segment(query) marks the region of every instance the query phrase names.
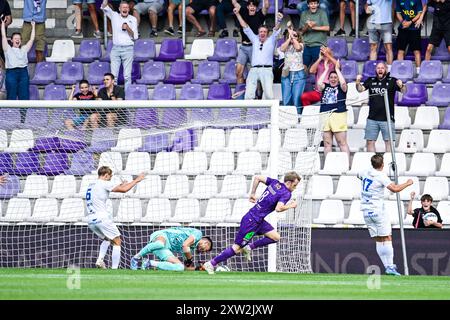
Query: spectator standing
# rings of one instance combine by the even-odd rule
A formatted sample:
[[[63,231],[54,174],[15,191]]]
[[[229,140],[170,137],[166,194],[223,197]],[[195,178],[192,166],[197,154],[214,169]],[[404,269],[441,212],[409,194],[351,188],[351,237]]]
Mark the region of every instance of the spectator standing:
[[[312,63],[318,59],[321,46],[326,46],[327,42],[327,34],[330,30],[327,14],[323,9],[319,8],[319,0],[307,0],[309,10],[302,12],[300,19],[301,32],[303,36],[305,46],[303,56],[303,63],[309,68]]]
[[[111,21],[113,33],[113,39],[112,37],[113,45],[110,55],[111,65],[111,72],[116,79],[118,76],[120,65],[123,64],[125,84],[125,89],[132,83],[131,75],[134,52],[134,41],[138,39],[138,34],[137,21],[135,17],[129,14],[129,5],[124,1],[120,3],[119,9],[120,13],[114,12],[108,5],[107,0],[103,0],[102,9]]]
[[[329,0],[317,0],[318,4],[319,2],[319,7],[324,10],[327,14],[328,20],[330,17],[330,3],[327,1]],[[308,1],[300,1],[296,6],[297,10],[299,11],[299,15],[308,10]]]
[[[413,217],[413,222],[412,224],[414,228],[442,228],[442,219],[437,209],[432,206],[433,199],[430,194],[426,194],[422,195],[421,199],[421,208],[412,209],[412,202],[415,197],[415,192],[411,192],[410,196],[410,200],[408,204],[407,214],[412,215]],[[438,217],[436,222],[424,219],[424,215],[429,213],[433,213]]]
[[[178,21],[179,23],[177,32],[178,34],[182,34],[182,0],[169,0],[168,8],[167,9],[167,13],[169,26],[164,32],[170,35],[174,36],[175,35],[174,26],[173,28],[174,12],[176,10],[178,10]],[[183,0],[185,1],[186,5],[190,2],[188,0]]]
[[[210,37],[214,37],[215,33],[216,21],[216,12],[217,0],[191,0],[186,9],[186,18],[189,22],[193,24],[198,31],[195,37],[201,37],[207,34],[198,21],[196,17],[199,15],[202,10],[207,10],[209,14],[210,22],[210,27],[208,35]]]
[[[5,0],[0,0],[0,19],[5,21],[5,34],[7,34],[7,28],[12,22],[12,17],[10,8],[9,3]],[[5,57],[3,48],[2,43],[2,41],[0,41],[0,58],[1,56],[0,66],[3,70],[4,69],[4,65]]]
[[[7,100],[29,100],[29,85],[28,62],[28,58],[27,54],[31,50],[35,36],[35,29],[36,23],[33,21],[30,22],[31,31],[29,40],[22,47],[22,38],[20,33],[13,33],[11,37],[12,45],[9,45],[6,35],[6,24],[4,18],[1,23],[2,45],[5,52],[5,59],[6,77],[5,82],[7,94]],[[23,119],[27,109],[21,109]]]
[[[103,81],[105,86],[98,91],[97,100],[125,100],[125,93],[122,87],[115,85],[114,81],[115,77],[112,73],[105,73]],[[103,125],[106,119],[106,126],[111,127],[115,127],[117,123],[117,125],[121,125],[126,123],[126,111],[122,109],[113,109],[109,111],[104,109],[100,114]]]
[[[367,152],[375,152],[375,143],[380,131],[385,142],[386,153],[391,151],[386,111],[384,99],[384,94],[387,90],[391,123],[391,128],[393,136],[393,140],[395,140],[394,98],[396,90],[406,94],[406,85],[403,84],[402,80],[391,77],[387,70],[387,65],[383,62],[379,62],[376,66],[376,76],[368,78],[362,85],[361,82],[362,76],[358,75],[356,79],[356,88],[359,93],[369,89],[369,114],[367,120],[365,131],[365,138],[367,142]]]
[[[349,7],[351,20],[351,26],[352,28],[349,37],[355,37],[356,33],[355,34],[356,18],[356,13],[355,0],[340,0],[339,3],[339,8],[340,6],[339,12],[340,28],[335,34],[335,36],[344,36],[345,38],[346,34],[344,28],[346,12],[346,10],[347,2]]]
[[[370,15],[367,21],[367,26],[369,35],[370,51],[370,60],[377,60],[378,43],[382,40],[386,51],[387,71],[389,72],[393,61],[392,38],[392,32],[393,28],[392,19],[392,0],[367,0],[366,7],[366,13]]]
[[[164,8],[164,0],[144,0],[143,2],[136,4],[134,8],[133,15],[137,20],[138,27],[140,23],[140,15],[144,15],[147,11],[149,15],[149,19],[151,26],[150,36],[157,37],[158,35],[157,30],[158,14],[162,12]]]
[[[100,114],[96,109],[80,108],[80,114],[78,118],[72,119],[66,119],[65,122],[66,127],[70,130],[74,129],[81,126],[83,130],[87,130],[90,125],[91,130],[99,127]],[[81,80],[79,84],[79,92],[75,93],[76,85],[74,84],[72,88],[71,92],[69,96],[69,100],[78,100],[83,101],[92,100],[96,100],[97,95],[97,91],[95,87],[90,88],[88,80]]]
[[[434,7],[433,17],[433,21],[432,30],[430,36],[430,41],[427,47],[425,56],[425,60],[430,60],[434,48],[439,46],[442,40],[444,40],[448,50],[450,52],[450,0],[429,0],[424,11],[426,13],[426,8],[430,7]]]
[[[75,7],[76,31],[70,36],[73,38],[83,38],[82,28],[83,8],[83,3],[87,3],[89,13],[95,30],[93,34],[95,38],[99,39],[103,36],[99,29],[99,25],[97,15],[96,0],[73,0],[72,2]]]
[[[233,5],[239,12],[243,19],[254,33],[258,33],[258,28],[264,24],[269,6],[269,0],[264,0],[262,10],[257,10],[259,3],[257,0],[248,0],[246,7],[242,7],[236,0],[233,0]],[[236,70],[237,84],[245,83],[244,75],[244,70],[247,64],[252,62],[252,43],[244,31],[242,27],[240,27],[242,42],[239,48],[237,60]]]
[[[334,71],[337,62],[333,55],[333,53],[331,49],[327,47],[321,47],[319,57],[315,62],[309,69],[309,74],[315,74],[315,81],[316,85],[314,90],[303,93],[301,97],[301,102],[303,107],[311,105],[321,100],[322,92],[318,89],[317,85],[319,77],[325,72],[325,64],[328,64],[329,66],[328,74],[324,77],[324,82],[328,83],[329,76],[329,72]]]
[[[30,22],[35,21],[34,31],[35,37],[34,36],[36,55],[36,61],[40,62],[44,61],[44,53],[46,41],[45,36],[46,7],[47,0],[24,0],[23,18],[22,35],[22,43],[28,43],[31,37],[33,27]]]
[[[423,18],[423,9],[421,0],[412,0],[408,1],[400,0],[396,0],[396,16],[399,22],[397,42],[398,51],[397,58],[399,60],[404,60],[405,53],[407,46],[410,51],[413,51],[415,59],[417,74],[419,74],[421,62],[421,29]]]
[[[334,135],[341,151],[342,152],[346,152],[350,161],[350,151],[347,142],[346,131],[347,133],[347,109],[346,104],[347,84],[340,70],[340,64],[338,60],[334,71],[329,72],[331,63],[325,63],[325,69],[318,81],[317,85],[322,94],[320,112],[326,112],[335,109],[335,110],[329,117],[326,122],[323,130],[324,152],[325,158],[328,153],[332,151],[333,135]],[[325,77],[328,72],[329,83],[324,83]]]
[[[261,81],[263,91],[264,99],[273,99],[273,73],[272,68],[273,66],[274,52],[277,42],[277,38],[280,31],[280,24],[282,21],[283,16],[281,13],[277,13],[276,22],[273,33],[269,38],[269,29],[265,26],[258,27],[258,35],[254,34],[248,24],[244,21],[237,8],[234,8],[234,12],[238,19],[245,33],[252,43],[252,67],[249,72],[246,83],[246,88],[245,99],[255,99],[255,93],[257,86],[257,82]]]
[[[284,64],[281,76],[281,84],[283,101],[283,105],[295,105],[297,109],[298,114],[302,113],[301,99],[300,99],[306,84],[306,75],[303,63],[303,51],[304,45],[299,31],[295,31],[289,27],[286,31],[285,40],[279,49],[284,55]]]

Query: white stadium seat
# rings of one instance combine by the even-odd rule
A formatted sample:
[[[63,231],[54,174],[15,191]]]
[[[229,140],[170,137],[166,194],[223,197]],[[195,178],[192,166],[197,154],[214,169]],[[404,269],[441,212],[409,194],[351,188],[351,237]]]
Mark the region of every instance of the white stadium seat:
[[[409,114],[409,108],[407,107],[399,107],[395,108],[395,129],[400,130],[410,128],[411,124],[411,118]]]
[[[66,198],[62,200],[60,208],[60,213],[58,217],[54,219],[55,221],[66,222],[77,222],[82,220],[85,216],[85,203],[83,199],[77,198]]]
[[[117,215],[114,219],[115,222],[121,222],[119,223],[125,222],[130,223],[140,221],[142,217],[142,205],[140,199],[121,199],[118,209]]]
[[[398,225],[399,223],[398,207],[397,202],[392,200],[393,201],[385,201],[385,211],[389,214],[390,218],[391,225]],[[405,212],[403,203],[402,202],[400,206],[401,210],[401,213],[402,221],[405,217]]]
[[[400,152],[409,153],[421,152],[424,146],[424,139],[422,130],[416,129],[406,129],[402,130],[399,141],[399,144],[396,151]]]
[[[450,201],[440,201],[437,205],[436,209],[437,209],[441,216],[442,222],[443,220],[443,225],[447,225],[446,226],[450,225]]]
[[[127,159],[126,163],[125,168],[122,172],[123,174],[136,175],[137,175],[143,172],[147,173],[151,171],[151,161],[149,153],[145,152],[130,152]]]
[[[223,129],[214,129],[208,128],[203,130],[202,135],[200,141],[200,145],[196,149],[196,151],[212,152],[217,151],[223,150],[225,147],[225,133]]]
[[[349,213],[348,218],[344,219],[343,222],[345,224],[350,224],[355,225],[362,226],[366,224],[364,218],[363,213],[360,208],[360,200],[353,200],[351,204]]]
[[[239,153],[238,157],[236,170],[232,173],[236,174],[252,175],[261,173],[262,169],[262,165],[261,154],[255,151],[249,151],[247,152],[243,152]]]
[[[419,180],[417,176],[402,176],[398,177],[398,184],[400,184],[405,183],[408,179],[412,179],[413,181],[413,185],[409,186],[403,190],[399,193],[400,197],[400,199],[404,201],[410,199],[410,193],[414,191],[416,195],[416,197],[419,197],[420,193],[420,187]],[[391,192],[386,188],[385,189],[385,195],[387,194],[390,200],[391,199],[392,200],[396,199],[396,194]]]
[[[311,177],[309,184],[308,193],[304,195],[304,199],[325,199],[333,194],[333,182],[331,176],[319,175],[315,175]]]
[[[200,222],[213,223],[217,223],[224,222],[226,217],[231,217],[231,205],[229,199],[209,199],[206,209],[205,216],[200,218]]]
[[[55,177],[53,181],[52,190],[50,194],[48,194],[48,197],[57,198],[61,198],[59,199],[73,197],[76,193],[76,180],[74,176],[72,175],[60,175]]]
[[[449,151],[450,151],[450,130],[431,130],[429,134],[428,139],[427,147],[423,149],[423,152],[440,153],[445,153]]]
[[[359,113],[357,121],[353,128],[358,129],[364,129],[366,126],[367,119],[369,112],[369,107],[367,106],[363,106],[359,109]]]
[[[232,199],[239,198],[247,196],[247,182],[245,176],[241,175],[228,175],[224,177],[221,192],[216,197],[223,198]]]
[[[292,161],[293,161],[291,152],[282,151],[278,153],[278,173],[279,175],[283,175],[287,172],[292,170],[293,166]],[[267,165],[267,170],[263,171],[263,174],[270,176],[271,174],[269,170],[270,170],[272,161],[273,161],[272,154],[270,154],[269,157]]]
[[[184,154],[182,166],[181,170],[178,171],[179,174],[194,175],[203,174],[207,169],[207,157],[205,152],[187,152]]]
[[[351,105],[347,105],[347,124],[348,128],[352,128],[354,124],[354,111],[352,106]]]
[[[299,117],[295,106],[280,106],[279,111],[279,128],[281,129],[285,129],[293,127],[296,127],[299,121]]]
[[[271,146],[271,133],[270,129],[266,128],[261,128],[258,132],[257,140],[255,146],[251,148],[250,147],[250,151],[266,152],[270,152]]]
[[[319,127],[320,119],[321,116],[318,116],[320,109],[320,105],[313,105],[305,107],[304,106],[302,114],[300,118],[300,122],[299,126],[302,128],[311,128],[315,129]]]
[[[245,129],[235,128],[237,129],[232,129],[229,138],[228,146],[226,147],[226,151],[233,152],[241,152],[249,150],[253,147],[254,142],[253,141],[253,133],[251,129]]]
[[[80,188],[79,192],[75,194],[75,197],[85,198],[86,194],[86,192],[90,184],[94,183],[98,180],[98,176],[96,175],[84,175],[81,181]]]
[[[141,220],[141,222],[157,223],[161,223],[168,220],[171,216],[172,211],[171,210],[171,205],[169,199],[160,199],[154,198],[149,200],[145,216]]]
[[[188,177],[185,175],[170,175],[169,177],[168,175],[165,185],[164,192],[162,196],[163,197],[165,198],[176,199],[180,198],[185,197],[189,194],[189,184]]]
[[[122,170],[123,165],[122,164],[122,157],[120,152],[103,152],[102,154],[101,152],[99,163],[97,169],[92,171],[92,174],[97,174],[98,168],[102,167],[103,166],[107,166],[112,170],[113,174],[120,173]]]
[[[333,199],[350,200],[355,199],[359,199],[361,195],[361,180],[355,176],[340,176],[336,190],[334,194],[329,197]]]
[[[179,154],[176,152],[161,152],[157,153],[153,170],[150,172],[153,174],[165,175],[176,174],[179,169]]]
[[[356,152],[363,151],[366,146],[366,140],[364,139],[365,131],[364,129],[353,129],[347,131],[347,143],[351,152]]]
[[[174,216],[169,219],[169,221],[173,222],[188,223],[200,220],[200,213],[199,200],[195,199],[179,199],[176,204]]]
[[[315,174],[316,173],[320,170],[320,158],[319,153],[313,152],[299,152],[296,157],[294,169],[298,174],[303,175]]]
[[[0,130],[0,152],[1,152],[6,148],[7,148],[8,143],[7,134],[6,130]],[[270,141],[269,139],[269,143],[270,145]]]
[[[144,180],[138,183],[135,188],[135,192],[130,196],[134,198],[146,199],[150,199],[161,196],[162,190],[161,183],[161,179],[159,175],[147,175]]]
[[[433,198],[433,199],[437,201],[442,200],[447,200],[449,195],[449,183],[447,178],[445,177],[430,177],[430,176],[426,178],[423,191],[423,194],[430,194]]]
[[[230,217],[225,217],[225,221],[227,222],[234,223],[239,223],[244,215],[254,206],[254,203],[251,203],[248,198],[244,198],[246,199],[236,199],[234,203],[232,213]]]
[[[131,182],[133,179],[131,175],[113,175],[111,182],[115,185],[113,186],[117,186],[125,182]],[[109,198],[118,198],[131,197],[134,192],[135,192],[136,186],[134,186],[134,187],[125,193],[119,192],[110,192]]]
[[[116,146],[111,148],[111,151],[126,152],[130,152],[135,151],[139,148],[142,147],[142,137],[140,129],[120,129],[118,136],[117,144]]]
[[[54,220],[58,215],[58,204],[56,199],[42,198],[36,200],[33,211],[33,213],[29,221],[38,222],[49,222]]]
[[[193,191],[188,197],[190,198],[203,199],[208,199],[216,196],[218,192],[217,189],[218,189],[217,185],[217,180],[216,176],[212,175],[197,175],[194,180]]]
[[[31,204],[29,199],[12,198],[8,200],[8,205],[6,213],[4,217],[0,217],[0,221],[5,222],[20,222],[25,221],[30,219],[31,215]]]
[[[308,136],[307,131],[306,129],[298,128],[291,128],[286,130],[282,147],[283,152],[284,151],[294,152],[307,151],[305,150],[308,146]]]
[[[435,175],[438,176],[444,176],[449,177],[450,175],[450,153],[445,153],[441,161],[441,165],[439,171],[436,171]]]
[[[48,177],[43,175],[29,175],[26,179],[23,191],[22,193],[18,193],[16,197],[23,198],[38,198],[42,196],[46,196],[48,193]]]
[[[32,130],[28,129],[15,129],[17,130],[13,130],[10,139],[9,146],[3,150],[5,151],[3,152],[14,153],[25,152],[29,149],[34,147],[34,135]]]
[[[349,158],[347,153],[345,152],[329,152],[326,157],[325,160],[323,169],[319,171],[319,174],[332,175],[338,175],[345,174],[349,169]]]
[[[322,200],[320,205],[319,214],[317,218],[313,219],[313,223],[318,224],[337,224],[342,222],[344,218],[345,213],[344,212],[344,205],[342,200]]]
[[[190,54],[185,55],[184,59],[189,60],[204,60],[208,57],[213,55],[214,53],[214,43],[212,39],[194,39],[191,45],[191,47]]]
[[[428,130],[437,129],[440,123],[440,119],[438,107],[428,106],[420,106],[416,108],[415,117],[415,122],[411,125],[411,129],[417,129]],[[397,113],[396,116],[397,118]]]
[[[212,154],[210,161],[210,166],[207,172],[205,173],[209,174],[220,175],[225,175],[229,174],[233,172],[235,168],[234,159],[234,153],[230,152],[217,151],[213,153]]]
[[[46,61],[51,62],[66,62],[72,59],[75,55],[75,45],[73,40],[67,39],[63,39],[61,40],[55,40],[53,43],[52,48],[52,52],[50,57],[46,57]]]
[[[346,101],[346,105],[351,105],[355,106],[356,105],[360,106],[363,104],[367,104],[368,102],[369,95],[367,90],[361,93],[359,93],[356,89],[356,82],[352,82],[347,84],[348,90],[347,89]]]
[[[398,175],[404,175],[406,170],[406,156],[404,153],[400,152],[395,152],[397,171]],[[392,166],[391,167],[392,159],[392,153],[388,152],[384,153],[383,157],[384,161],[384,167],[383,171],[390,176],[391,175],[393,175]]]
[[[433,175],[436,170],[436,164],[435,155],[432,153],[415,153],[412,157],[410,169],[404,173],[407,175],[426,176]]]
[[[375,154],[372,152],[355,152],[353,158],[352,164],[351,166],[351,170],[347,172],[347,174],[352,175],[357,175],[360,171],[371,168],[371,163],[370,159]]]

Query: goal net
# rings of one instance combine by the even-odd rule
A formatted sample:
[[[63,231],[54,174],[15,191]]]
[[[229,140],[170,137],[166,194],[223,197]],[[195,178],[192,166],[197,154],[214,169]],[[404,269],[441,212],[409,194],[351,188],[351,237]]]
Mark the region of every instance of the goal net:
[[[136,101],[118,101],[112,108],[108,101],[85,101],[81,110],[78,101],[27,101],[26,108],[20,101],[10,102],[0,110],[0,175],[4,180],[0,187],[0,267],[36,267],[61,268],[73,265],[88,268],[94,267],[101,241],[88,229],[85,205],[86,190],[97,178],[97,168],[108,165],[114,173],[112,181],[119,184],[145,171],[147,177],[127,193],[111,193],[107,203],[111,214],[122,235],[122,252],[120,268],[129,268],[130,258],[146,245],[152,232],[175,226],[190,226],[198,228],[213,240],[213,251],[206,254],[196,254],[195,262],[207,261],[233,243],[241,218],[252,205],[248,200],[253,176],[260,174],[281,179],[286,171],[296,170],[302,177],[301,187],[294,193],[299,204],[296,210],[290,210],[280,215],[272,214],[267,218],[279,231],[282,239],[278,244],[254,250],[251,263],[238,256],[227,261],[231,270],[302,272],[310,272],[311,206],[302,196],[308,187],[309,178],[320,166],[318,151],[324,114],[320,114],[312,105],[310,115],[297,116],[295,107],[279,107],[276,101]],[[111,267],[111,247],[104,261]],[[257,191],[257,197],[265,189],[260,185]]]

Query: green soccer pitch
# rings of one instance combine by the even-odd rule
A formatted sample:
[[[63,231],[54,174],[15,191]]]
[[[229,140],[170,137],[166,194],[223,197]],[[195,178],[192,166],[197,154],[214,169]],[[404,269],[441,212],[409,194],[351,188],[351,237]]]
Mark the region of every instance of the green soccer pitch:
[[[349,299],[353,300],[372,299],[450,299],[450,278],[443,276],[408,276],[396,277],[383,275],[379,279],[379,289],[376,280],[367,275],[331,274],[301,274],[238,272],[226,272],[209,275],[205,272],[181,272],[114,270],[80,269],[79,281],[73,278],[74,274],[65,269],[26,269],[0,268],[0,299],[140,299],[163,300],[208,300],[253,299],[257,300],[319,299]],[[68,282],[70,287],[80,283],[80,289],[68,289]]]

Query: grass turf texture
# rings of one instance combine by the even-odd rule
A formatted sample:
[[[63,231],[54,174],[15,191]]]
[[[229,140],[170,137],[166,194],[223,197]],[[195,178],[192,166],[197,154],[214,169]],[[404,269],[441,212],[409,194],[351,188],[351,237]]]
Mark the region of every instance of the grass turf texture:
[[[413,276],[405,277],[381,276],[380,289],[369,290],[367,286],[368,275],[333,274],[298,274],[242,272],[228,272],[209,275],[205,272],[176,272],[81,269],[81,289],[70,291],[67,287],[68,274],[66,269],[18,269],[0,268],[0,299],[141,299],[164,300],[208,299],[212,300],[245,299],[267,300],[274,299],[399,299],[450,299],[450,278],[442,276]]]

